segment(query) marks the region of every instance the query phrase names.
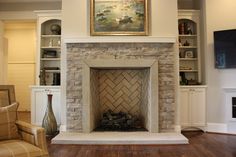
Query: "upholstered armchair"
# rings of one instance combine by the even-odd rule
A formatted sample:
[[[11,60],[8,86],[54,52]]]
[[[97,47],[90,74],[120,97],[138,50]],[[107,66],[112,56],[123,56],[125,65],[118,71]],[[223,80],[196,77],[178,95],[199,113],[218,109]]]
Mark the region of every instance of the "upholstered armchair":
[[[1,107],[0,105],[0,157],[49,157],[47,149],[47,146],[45,132],[43,128],[36,126],[30,124],[22,121],[18,121],[17,118],[17,110],[18,106],[19,106],[17,102],[12,103],[10,100],[6,101],[6,100],[3,96],[8,94],[1,93],[1,90],[2,85],[0,85],[0,100],[2,95],[2,105]],[[3,105],[3,102],[10,102],[12,104],[8,105]],[[5,90],[6,86],[4,86],[4,91],[8,91],[9,90]],[[7,97],[10,98],[10,96]]]

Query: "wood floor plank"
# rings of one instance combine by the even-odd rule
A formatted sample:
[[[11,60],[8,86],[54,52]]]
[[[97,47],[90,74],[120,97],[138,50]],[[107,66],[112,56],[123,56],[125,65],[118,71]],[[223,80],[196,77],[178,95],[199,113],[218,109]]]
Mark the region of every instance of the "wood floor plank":
[[[51,157],[236,157],[236,135],[229,135],[217,134],[198,132],[182,132],[189,140],[190,144],[186,145],[60,145],[50,144],[50,141],[48,141],[48,149]],[[30,121],[30,113],[19,113],[19,119],[28,122]]]
[[[48,146],[49,152],[51,157],[236,157],[236,136],[232,135],[212,134],[208,133],[196,132],[186,132],[182,133],[189,139],[190,144],[184,145],[62,145],[50,144],[48,141]]]

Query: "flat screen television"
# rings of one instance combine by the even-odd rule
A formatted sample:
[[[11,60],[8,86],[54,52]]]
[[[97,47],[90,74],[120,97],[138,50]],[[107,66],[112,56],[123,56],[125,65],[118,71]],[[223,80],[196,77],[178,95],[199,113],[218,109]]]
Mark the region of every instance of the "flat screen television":
[[[215,68],[222,69],[232,68],[236,68],[236,29],[230,29],[232,30],[227,30],[215,31],[214,34],[214,45],[215,63]]]

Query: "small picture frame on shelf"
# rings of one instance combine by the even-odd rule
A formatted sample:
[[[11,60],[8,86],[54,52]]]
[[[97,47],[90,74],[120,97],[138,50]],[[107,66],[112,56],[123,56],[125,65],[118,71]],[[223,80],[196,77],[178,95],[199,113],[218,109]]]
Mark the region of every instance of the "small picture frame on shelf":
[[[47,50],[48,51],[44,51],[43,58],[56,58],[57,56],[57,52],[52,50],[51,51]]]
[[[185,58],[193,58],[194,56],[193,55],[193,51],[192,51],[188,50],[190,51],[185,51]]]
[[[187,25],[186,32],[186,34],[191,35],[193,34],[192,30],[190,26],[191,25]]]

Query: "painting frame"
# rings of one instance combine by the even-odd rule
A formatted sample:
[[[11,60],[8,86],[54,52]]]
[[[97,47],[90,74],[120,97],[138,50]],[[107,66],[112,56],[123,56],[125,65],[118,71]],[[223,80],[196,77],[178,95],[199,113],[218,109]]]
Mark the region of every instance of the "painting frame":
[[[128,30],[132,28],[131,27],[126,30],[116,30],[115,31],[116,27],[113,28],[113,24],[111,27],[111,24],[104,25],[104,30],[99,30],[96,26],[98,25],[96,25],[98,21],[95,17],[99,14],[95,12],[97,6],[96,5],[96,1],[103,1],[101,0],[90,0],[90,35],[93,36],[147,36],[149,32],[149,21],[148,14],[149,16],[148,9],[148,0],[133,0],[135,1],[139,1],[139,3],[143,3],[142,11],[139,15],[136,10],[136,12],[135,12],[138,17],[134,18],[139,20],[133,21],[135,22],[137,21],[141,23],[139,28],[136,27],[136,28],[141,30],[137,30],[133,31],[134,30]],[[133,22],[131,18],[133,18],[134,17],[124,16],[127,19],[121,19],[124,17],[118,18],[115,19],[118,21],[115,21],[119,24],[124,21],[128,21],[131,23]],[[105,29],[106,27],[106,26],[114,30]],[[131,20],[127,20],[129,17],[130,19]],[[106,2],[109,3],[113,3],[111,2]],[[116,1],[120,1],[122,0],[118,0]],[[133,12],[135,11],[133,10],[132,10]],[[115,1],[117,0],[112,0]]]
[[[189,50],[187,51],[185,51],[185,58],[194,58],[193,51]]]

